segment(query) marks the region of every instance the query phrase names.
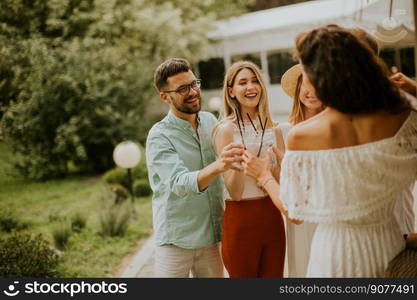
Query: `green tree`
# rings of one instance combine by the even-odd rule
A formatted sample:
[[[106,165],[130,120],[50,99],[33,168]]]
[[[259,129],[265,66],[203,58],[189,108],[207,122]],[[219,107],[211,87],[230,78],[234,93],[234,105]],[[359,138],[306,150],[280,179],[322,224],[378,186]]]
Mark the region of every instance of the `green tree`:
[[[240,12],[250,0],[229,1],[205,0],[179,1],[109,0],[3,0],[0,4],[0,88],[1,129],[6,142],[11,143],[18,156],[15,165],[22,174],[30,178],[43,179],[65,175],[72,169],[84,172],[101,172],[113,166],[112,152],[115,145],[125,138],[141,141],[145,140],[147,130],[150,126],[147,110],[156,95],[151,84],[154,68],[168,57],[184,57],[195,63],[203,55],[208,42],[206,34],[216,19]]]

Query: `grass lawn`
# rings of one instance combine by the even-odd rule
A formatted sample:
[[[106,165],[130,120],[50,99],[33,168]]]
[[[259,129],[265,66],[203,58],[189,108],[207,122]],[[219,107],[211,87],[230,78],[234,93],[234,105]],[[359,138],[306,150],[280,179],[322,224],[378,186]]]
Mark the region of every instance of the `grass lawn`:
[[[150,197],[137,198],[135,201],[136,217],[131,220],[125,236],[121,237],[105,237],[100,234],[100,217],[112,195],[101,180],[100,176],[91,177],[81,176],[74,176],[63,179],[40,182],[28,181],[11,174],[11,167],[9,163],[11,155],[9,150],[4,144],[0,144],[0,212],[10,214],[29,225],[25,231],[35,234],[40,232],[53,246],[52,230],[77,213],[84,215],[87,220],[86,227],[81,232],[72,234],[67,247],[61,254],[61,259],[59,270],[61,277],[114,277],[117,267],[121,262],[123,258],[134,250],[139,239],[148,236],[151,232],[151,204]],[[7,234],[0,232],[3,237]]]

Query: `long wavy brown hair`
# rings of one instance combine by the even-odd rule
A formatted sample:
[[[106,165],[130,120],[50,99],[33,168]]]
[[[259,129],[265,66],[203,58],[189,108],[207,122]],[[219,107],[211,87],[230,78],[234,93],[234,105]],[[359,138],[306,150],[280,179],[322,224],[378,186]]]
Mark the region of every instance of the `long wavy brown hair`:
[[[350,114],[370,113],[380,110],[395,114],[411,108],[410,104],[401,96],[399,90],[389,79],[389,73],[385,64],[375,55],[371,52],[367,46],[348,30],[336,25],[327,25],[299,35],[296,40],[296,54],[308,77],[315,88],[317,96],[325,106],[333,107],[343,113]]]

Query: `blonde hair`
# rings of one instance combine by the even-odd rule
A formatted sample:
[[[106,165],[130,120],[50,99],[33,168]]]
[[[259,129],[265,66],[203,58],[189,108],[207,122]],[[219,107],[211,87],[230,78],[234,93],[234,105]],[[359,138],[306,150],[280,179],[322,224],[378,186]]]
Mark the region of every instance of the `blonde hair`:
[[[238,117],[237,113],[240,113],[240,104],[237,99],[231,97],[229,93],[229,88],[233,87],[237,75],[240,71],[244,69],[248,69],[252,71],[255,75],[261,87],[261,95],[258,106],[258,113],[260,118],[263,122],[268,119],[266,126],[267,128],[275,125],[272,120],[269,109],[269,101],[267,92],[264,80],[261,71],[257,65],[249,61],[238,61],[233,64],[227,71],[224,78],[223,89],[223,110],[221,113],[220,121],[213,130],[213,136],[215,136],[218,126],[228,120],[234,122],[238,122]]]
[[[297,79],[297,81],[296,88],[292,105],[292,108],[289,117],[289,123],[293,125],[295,125],[305,120],[304,109],[303,110],[304,104],[301,102],[300,97],[300,93],[302,82],[302,77],[301,73]]]

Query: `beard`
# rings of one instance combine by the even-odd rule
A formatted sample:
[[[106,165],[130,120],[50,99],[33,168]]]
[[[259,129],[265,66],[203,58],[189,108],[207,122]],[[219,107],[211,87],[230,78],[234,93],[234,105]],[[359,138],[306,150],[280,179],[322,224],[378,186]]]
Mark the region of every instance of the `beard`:
[[[193,114],[198,113],[201,109],[201,97],[199,93],[198,95],[194,96],[190,96],[184,99],[182,103],[178,103],[175,99],[171,98],[171,102],[177,110],[183,113],[188,114]],[[198,99],[196,103],[191,106],[187,106],[187,102],[193,99],[196,98]]]

